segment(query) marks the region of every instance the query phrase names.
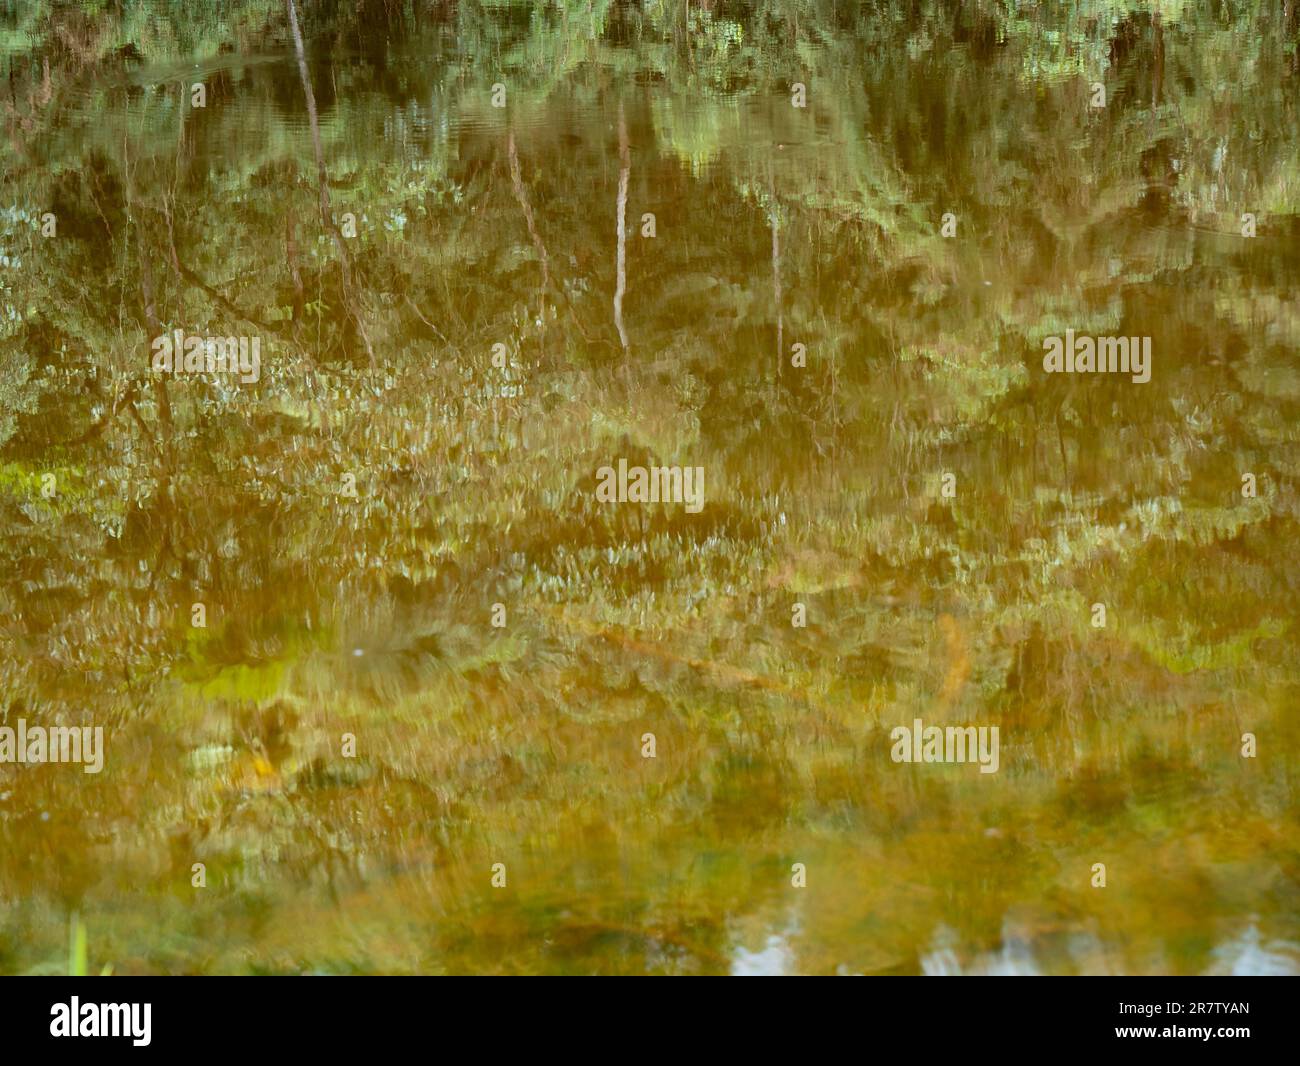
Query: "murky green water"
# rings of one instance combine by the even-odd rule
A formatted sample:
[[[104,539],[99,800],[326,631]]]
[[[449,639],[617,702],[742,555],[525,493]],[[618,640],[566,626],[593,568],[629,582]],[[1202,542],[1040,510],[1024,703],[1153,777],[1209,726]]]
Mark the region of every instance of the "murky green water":
[[[0,972],[63,972],[75,912],[91,972],[847,973],[1300,971],[1297,471],[1300,403],[1300,20],[1294,3],[834,4],[830,2],[363,4],[297,9],[302,57],[283,3],[0,4],[4,170],[0,228],[0,727],[102,727],[104,767],[0,762]],[[999,730],[999,765],[893,761],[891,730],[916,721]],[[155,372],[158,336],[256,340],[257,379]],[[703,504],[601,502],[599,469],[627,465],[703,468]],[[1150,337],[1149,375],[1045,372],[1045,339]]]

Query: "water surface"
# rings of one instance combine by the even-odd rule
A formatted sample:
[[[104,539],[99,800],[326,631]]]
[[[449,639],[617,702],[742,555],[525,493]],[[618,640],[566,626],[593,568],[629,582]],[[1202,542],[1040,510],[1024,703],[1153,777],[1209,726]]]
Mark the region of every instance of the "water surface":
[[[0,227],[0,724],[102,725],[108,754],[99,775],[66,765],[0,765],[0,971],[62,972],[77,922],[86,930],[88,969],[126,973],[1279,973],[1300,971],[1296,572],[1300,314],[1300,28],[1295,5],[1107,2],[1024,4],[499,2],[300,5],[300,51],[282,3],[0,7],[4,135]],[[154,374],[150,342],[171,332],[261,338],[258,381]],[[891,761],[890,729],[914,721],[1000,728],[1000,769]],[[1043,372],[1043,340],[1065,333],[1152,338],[1151,378]],[[597,469],[618,463],[704,467],[704,507],[597,503]]]

